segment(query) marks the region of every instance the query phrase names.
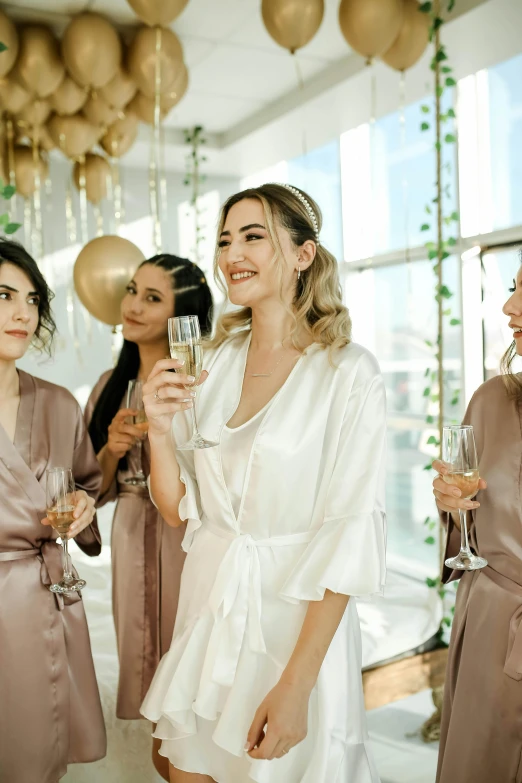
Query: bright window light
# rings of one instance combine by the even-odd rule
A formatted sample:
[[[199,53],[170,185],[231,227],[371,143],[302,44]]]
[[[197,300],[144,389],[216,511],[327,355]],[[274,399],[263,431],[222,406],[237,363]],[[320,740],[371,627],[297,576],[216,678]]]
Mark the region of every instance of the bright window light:
[[[342,208],[344,245],[344,261],[350,261],[367,258],[373,256],[372,198],[371,181],[370,130],[369,124],[364,124],[341,135],[340,141]]]

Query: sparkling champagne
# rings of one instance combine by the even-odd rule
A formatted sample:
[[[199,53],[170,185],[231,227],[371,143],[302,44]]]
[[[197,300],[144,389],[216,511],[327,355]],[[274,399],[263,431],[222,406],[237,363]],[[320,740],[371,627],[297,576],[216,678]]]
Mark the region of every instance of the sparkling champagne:
[[[53,528],[62,536],[66,534],[74,520],[73,515],[75,506],[73,505],[54,507],[47,510],[47,516]]]
[[[192,376],[198,381],[202,371],[203,363],[203,348],[201,342],[186,343],[184,342],[170,342],[170,348],[171,358],[176,359],[184,365],[174,371]]]
[[[144,433],[144,436],[148,431],[149,426],[145,410],[140,408],[137,413],[134,417],[134,425]]]
[[[478,490],[479,478],[479,469],[474,469],[472,470],[453,472],[443,476],[444,481],[449,484],[456,487],[461,491],[463,499],[469,499],[475,496]]]

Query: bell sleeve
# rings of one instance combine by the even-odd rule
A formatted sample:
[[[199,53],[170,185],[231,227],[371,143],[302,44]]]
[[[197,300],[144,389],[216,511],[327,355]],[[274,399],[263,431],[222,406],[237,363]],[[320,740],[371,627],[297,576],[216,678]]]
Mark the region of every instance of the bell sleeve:
[[[191,436],[191,431],[186,414],[177,414],[172,421],[171,433],[172,447],[176,453],[176,457],[179,467],[181,481],[185,487],[185,493],[179,502],[178,513],[181,520],[187,524],[182,544],[182,548],[185,552],[189,551],[195,532],[201,525],[200,495],[196,477],[193,451],[180,451],[176,449],[176,444],[186,442]],[[148,478],[149,491],[153,504],[155,500],[150,492],[150,477]]]
[[[356,377],[350,393],[342,422],[335,461],[326,499],[323,522],[289,576],[281,591],[281,597],[291,602],[322,600],[326,590],[351,596],[365,596],[382,592],[385,581],[386,520],[384,507],[386,442],[386,407],[384,383],[373,361],[371,372],[361,372],[365,377],[362,382]]]

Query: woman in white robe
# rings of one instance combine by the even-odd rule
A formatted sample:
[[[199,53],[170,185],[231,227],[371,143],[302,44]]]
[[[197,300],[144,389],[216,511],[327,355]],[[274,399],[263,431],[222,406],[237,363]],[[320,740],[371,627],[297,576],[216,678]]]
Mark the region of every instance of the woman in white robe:
[[[350,341],[350,320],[341,300],[336,261],[319,242],[321,215],[316,203],[300,191],[283,185],[267,185],[232,196],[222,209],[217,260],[232,302],[243,307],[222,317],[206,361],[197,400],[198,422],[202,437],[219,442],[218,447],[189,452],[175,449],[190,436],[190,417],[180,412],[194,405],[182,383],[191,384],[173,360],[159,361],[144,390],[151,449],[151,493],[166,522],[186,525],[184,548],[187,553],[172,646],[161,662],[142,707],[143,714],[157,724],[155,736],[162,740],[161,753],[169,758],[171,783],[379,783],[368,743],[361,678],[361,639],[356,606],[349,598],[380,592],[385,577],[384,463],[385,455],[385,398],[383,382],[373,355]]]

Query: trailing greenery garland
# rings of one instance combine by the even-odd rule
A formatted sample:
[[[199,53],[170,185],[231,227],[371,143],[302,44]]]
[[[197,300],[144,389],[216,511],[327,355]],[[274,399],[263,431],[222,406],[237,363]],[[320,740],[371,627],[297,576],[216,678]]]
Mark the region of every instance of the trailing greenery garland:
[[[201,147],[206,144],[206,139],[204,135],[204,130],[202,126],[198,125],[189,130],[185,130],[185,143],[191,147],[190,151],[186,157],[187,170],[185,175],[184,184],[192,188],[190,203],[194,210],[195,230],[194,262],[199,265],[201,260],[200,255],[200,247],[201,243],[204,239],[200,221],[201,213],[198,203],[200,192],[200,186],[206,181],[206,175],[201,173],[201,164],[207,161],[207,157],[201,152]]]

